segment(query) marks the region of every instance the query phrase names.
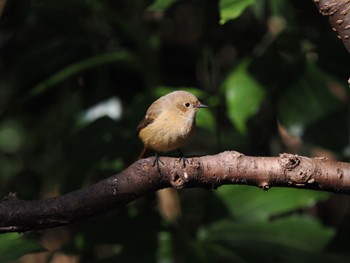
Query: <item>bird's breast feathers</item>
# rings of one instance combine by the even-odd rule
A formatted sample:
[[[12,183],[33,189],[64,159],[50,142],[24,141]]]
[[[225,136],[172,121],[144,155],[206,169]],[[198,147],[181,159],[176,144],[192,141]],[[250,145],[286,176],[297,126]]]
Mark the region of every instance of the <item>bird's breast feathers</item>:
[[[160,114],[155,121],[151,123],[141,130],[139,134],[140,138],[144,142],[145,146],[151,149],[162,152],[166,152],[174,150],[179,148],[183,146],[188,140],[194,129],[195,123],[194,118],[182,115],[176,114],[169,116],[169,114]]]

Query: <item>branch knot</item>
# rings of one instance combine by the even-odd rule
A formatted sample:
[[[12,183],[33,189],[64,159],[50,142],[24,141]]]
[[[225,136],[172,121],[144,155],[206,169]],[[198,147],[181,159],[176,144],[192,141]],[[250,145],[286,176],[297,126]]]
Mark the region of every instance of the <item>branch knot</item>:
[[[290,170],[294,169],[295,167],[299,165],[300,161],[299,157],[300,156],[291,154],[285,153],[281,154],[280,153],[280,157],[278,161],[281,166],[285,169]]]
[[[296,155],[288,154],[281,154],[279,159],[279,163],[284,169],[284,174],[285,174],[289,184],[293,184],[297,186],[303,186],[306,184],[311,184],[315,182],[314,178],[312,178],[315,172],[316,168],[315,164],[312,159],[307,158]]]
[[[170,177],[170,183],[173,187],[178,188],[183,188],[185,185],[189,180],[189,176],[186,170],[187,169],[175,169],[173,173],[171,173]]]

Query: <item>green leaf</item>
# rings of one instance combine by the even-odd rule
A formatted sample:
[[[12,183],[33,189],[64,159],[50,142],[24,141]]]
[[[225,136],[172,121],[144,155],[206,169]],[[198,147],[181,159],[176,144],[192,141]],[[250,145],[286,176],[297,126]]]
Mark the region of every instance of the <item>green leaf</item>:
[[[277,219],[269,222],[236,222],[228,220],[223,220],[213,223],[206,231],[206,240],[215,243],[221,242],[228,246],[238,249],[247,250],[251,253],[259,253],[259,251],[269,254],[275,254],[276,256],[283,257],[285,252],[288,251],[307,253],[317,253],[323,249],[334,235],[335,231],[333,229],[322,226],[318,220],[305,216],[289,216],[289,217]],[[282,249],[283,254],[280,253]]]
[[[0,151],[8,153],[14,153],[18,151],[22,145],[24,140],[24,133],[21,126],[19,122],[13,121],[8,121],[0,124]]]
[[[27,240],[23,238],[23,235],[15,233],[6,233],[8,234],[4,234],[0,235],[0,262],[9,262],[17,260],[22,256],[28,253],[43,251],[44,250],[42,246],[37,243]]]
[[[200,109],[197,114],[196,121],[197,128],[198,127],[203,128],[208,130],[214,133],[216,124],[215,123],[215,119],[211,110],[209,108],[207,109]]]
[[[158,245],[157,252],[158,262],[171,262],[171,259],[174,252],[173,251],[172,241],[171,236],[169,232],[159,232],[158,235]]]
[[[220,10],[220,24],[223,24],[230,20],[234,19],[241,15],[241,14],[246,8],[255,3],[255,0],[220,0],[219,6]]]
[[[155,0],[148,8],[149,11],[157,11],[166,9],[171,5],[177,1],[178,0]]]
[[[240,186],[221,186],[216,192],[220,197],[234,218],[241,221],[262,221],[266,220],[270,217],[293,211],[300,208],[311,207],[317,202],[328,198],[329,194],[325,192],[308,190],[284,188],[273,188],[268,191],[262,191],[262,189],[245,186]]]
[[[331,82],[333,78],[319,68],[314,64],[309,62],[306,67],[305,73],[293,87],[289,89],[287,93],[279,100],[278,108],[279,118],[281,122],[288,130],[293,135],[298,136],[302,135],[307,126],[311,125],[320,119],[326,116],[340,108],[342,104],[330,91]]]
[[[40,94],[49,88],[70,77],[82,71],[101,65],[123,61],[126,62],[133,62],[134,58],[132,54],[128,52],[124,51],[115,52],[94,56],[74,63],[62,69],[55,73],[45,80],[36,85],[32,90],[28,96],[34,96]],[[131,64],[136,65],[136,62]]]
[[[265,91],[263,87],[251,76],[247,70],[248,62],[249,61],[245,60],[236,68],[228,75],[223,84],[226,96],[228,111],[228,116],[235,125],[239,132],[244,133],[246,132],[246,121],[257,112],[259,108],[261,103],[265,96]]]

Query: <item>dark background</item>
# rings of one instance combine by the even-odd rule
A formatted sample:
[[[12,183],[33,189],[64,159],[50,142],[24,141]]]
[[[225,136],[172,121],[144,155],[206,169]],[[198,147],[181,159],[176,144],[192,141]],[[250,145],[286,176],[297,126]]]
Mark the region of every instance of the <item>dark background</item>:
[[[186,156],[213,154],[226,150],[236,150],[247,155],[272,156],[285,152],[349,161],[349,95],[347,81],[349,74],[349,55],[327,21],[319,15],[312,1],[272,0],[213,1],[209,0],[165,1],[32,0],[28,1],[11,0],[6,2],[0,21],[0,191],[3,196],[15,191],[21,199],[37,199],[60,195],[93,183],[121,171],[136,159],[143,146],[134,131],[150,103],[160,96],[173,90],[184,89],[195,93],[210,109],[200,111],[197,120],[198,128],[192,143],[183,149]],[[272,189],[266,192],[249,186],[226,186],[214,191],[198,189],[179,190],[183,214],[176,224],[168,222],[159,215],[155,195],[139,199],[125,207],[73,225],[22,235],[13,233],[0,235],[0,262],[11,262],[28,253],[37,252],[21,258],[19,262],[116,262],[335,262],[347,262],[350,257],[348,247],[350,209],[349,196],[292,189]],[[223,19],[234,10],[238,16]]]

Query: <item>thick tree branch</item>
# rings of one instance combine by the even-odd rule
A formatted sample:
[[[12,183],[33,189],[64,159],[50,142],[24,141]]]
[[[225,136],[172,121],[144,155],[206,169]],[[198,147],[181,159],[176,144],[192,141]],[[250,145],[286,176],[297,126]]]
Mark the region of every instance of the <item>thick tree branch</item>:
[[[319,11],[323,16],[328,17],[329,21],[332,26],[334,31],[338,32],[338,36],[342,41],[350,54],[350,0],[313,0],[317,7]]]
[[[254,185],[266,190],[274,186],[303,188],[345,193],[350,193],[350,164],[335,161],[324,158],[310,158],[288,154],[282,154],[278,157],[255,157],[245,156],[237,152],[224,152],[217,155],[189,158],[186,167],[177,159],[168,157],[161,157],[160,174],[153,164],[154,158],[142,159],[136,162],[119,174],[101,181],[95,184],[59,197],[42,200],[28,201],[20,200],[14,195],[9,195],[0,202],[0,232],[20,232],[69,224],[104,212],[125,204],[143,195],[168,187],[182,188],[199,187],[213,189],[225,184],[239,184]]]

